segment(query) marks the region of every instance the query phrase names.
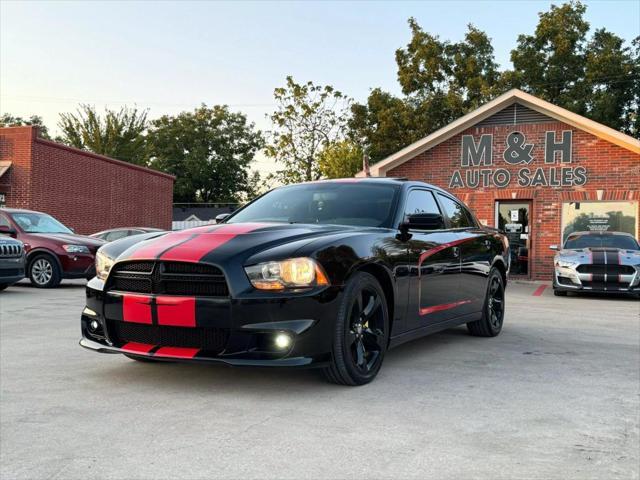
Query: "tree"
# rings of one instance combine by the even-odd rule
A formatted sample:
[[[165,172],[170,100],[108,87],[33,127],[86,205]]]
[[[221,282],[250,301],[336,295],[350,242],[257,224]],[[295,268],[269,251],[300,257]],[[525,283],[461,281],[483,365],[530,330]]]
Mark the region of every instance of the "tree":
[[[347,178],[352,177],[363,168],[363,151],[358,145],[351,141],[347,140],[340,140],[326,145],[320,153],[318,157],[318,161],[319,169],[323,177],[330,178]]]
[[[253,123],[248,123],[245,115],[229,111],[228,107],[217,105],[210,108],[203,104],[192,112],[183,112],[175,116],[164,116],[152,121],[147,137],[150,166],[177,176],[174,191],[174,200],[180,202],[210,202],[214,201],[227,202],[238,202],[245,193],[250,193],[248,168],[258,150],[263,147],[263,139],[260,131],[256,131]]]
[[[345,132],[350,100],[331,86],[314,85],[311,81],[304,84],[297,84],[290,75],[286,80],[286,86],[274,89],[274,95],[277,105],[276,111],[269,116],[274,126],[270,136],[270,143],[266,149],[266,154],[284,167],[277,174],[279,180],[284,183],[318,180],[321,174],[318,162],[319,154],[325,146],[342,138]]]
[[[43,138],[50,139],[47,127],[44,125],[42,117],[37,115],[33,115],[28,118],[24,118],[7,113],[0,115],[0,127],[30,126],[38,126],[38,135]]]
[[[123,107],[118,111],[105,109],[104,118],[98,114],[94,106],[81,104],[76,113],[64,113],[60,115],[60,121],[58,125],[63,134],[57,140],[74,147],[143,166],[146,160],[145,152],[146,150],[144,133],[147,126],[147,110],[140,111],[136,108]]]

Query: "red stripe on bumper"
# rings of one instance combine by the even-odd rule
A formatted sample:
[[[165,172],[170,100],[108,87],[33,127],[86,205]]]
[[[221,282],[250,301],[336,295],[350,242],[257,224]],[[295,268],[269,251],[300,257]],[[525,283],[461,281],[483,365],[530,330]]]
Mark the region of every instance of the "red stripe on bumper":
[[[452,303],[436,305],[430,307],[420,308],[419,313],[421,315],[425,315],[436,312],[450,309],[466,304],[471,303],[471,300],[463,300]]]
[[[122,346],[121,350],[134,353],[147,353],[155,347],[154,345],[139,343],[133,342],[129,342]]]
[[[170,249],[161,255],[160,259],[164,260],[185,261],[197,262],[207,254],[223,245],[238,235],[244,234],[264,227],[268,224],[252,223],[223,225],[216,228],[212,228],[211,232],[198,235],[191,239]]]
[[[151,297],[132,295],[124,295],[122,301],[123,320],[126,322],[130,322],[148,324],[152,324]]]
[[[156,299],[157,306],[158,322],[159,325],[186,327],[196,327],[196,302],[195,297],[174,297],[158,296]]]
[[[198,353],[200,349],[196,348],[165,347],[161,347],[155,352],[154,356],[158,356],[176,358],[193,358]]]

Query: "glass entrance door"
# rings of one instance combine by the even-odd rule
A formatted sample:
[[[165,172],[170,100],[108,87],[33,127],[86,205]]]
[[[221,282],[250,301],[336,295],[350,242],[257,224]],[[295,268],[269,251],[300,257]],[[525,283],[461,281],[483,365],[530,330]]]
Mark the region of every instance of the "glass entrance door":
[[[529,219],[531,202],[525,201],[516,202],[510,201],[498,201],[496,205],[496,224],[500,230],[504,231],[508,238],[510,246],[511,266],[510,272],[512,275],[529,276],[529,256],[531,241],[531,235]]]

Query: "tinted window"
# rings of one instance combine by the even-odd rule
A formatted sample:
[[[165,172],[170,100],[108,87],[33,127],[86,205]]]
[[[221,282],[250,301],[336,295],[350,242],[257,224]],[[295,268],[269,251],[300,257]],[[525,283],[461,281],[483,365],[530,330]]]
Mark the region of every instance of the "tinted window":
[[[582,234],[584,235],[570,235],[567,240],[564,247],[566,249],[580,249],[592,247],[604,247],[625,249],[632,250],[638,250],[639,248],[637,241],[633,237],[622,235]]]
[[[113,241],[122,238],[126,237],[128,232],[127,230],[118,230],[114,231],[108,232],[104,238],[107,241]]]
[[[446,196],[438,194],[440,202],[449,218],[450,224],[450,228],[465,228],[473,226],[470,216],[466,210],[462,205]]]
[[[432,193],[425,190],[411,190],[408,195],[404,211],[404,216],[419,213],[431,213],[440,214],[438,206]]]
[[[0,215],[0,226],[8,226],[10,227],[11,225],[9,221],[4,215]]]
[[[260,222],[335,224],[361,226],[388,227],[391,222],[398,187],[391,185],[358,184],[358,182],[318,182],[276,189],[259,198],[228,219],[226,223]]]

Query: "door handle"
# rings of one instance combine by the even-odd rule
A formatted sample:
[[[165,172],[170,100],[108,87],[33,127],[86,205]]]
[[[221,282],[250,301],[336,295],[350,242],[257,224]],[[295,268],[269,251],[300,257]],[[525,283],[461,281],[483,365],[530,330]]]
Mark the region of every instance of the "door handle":
[[[460,248],[456,246],[452,247],[452,253],[455,258],[458,258],[460,254]]]

